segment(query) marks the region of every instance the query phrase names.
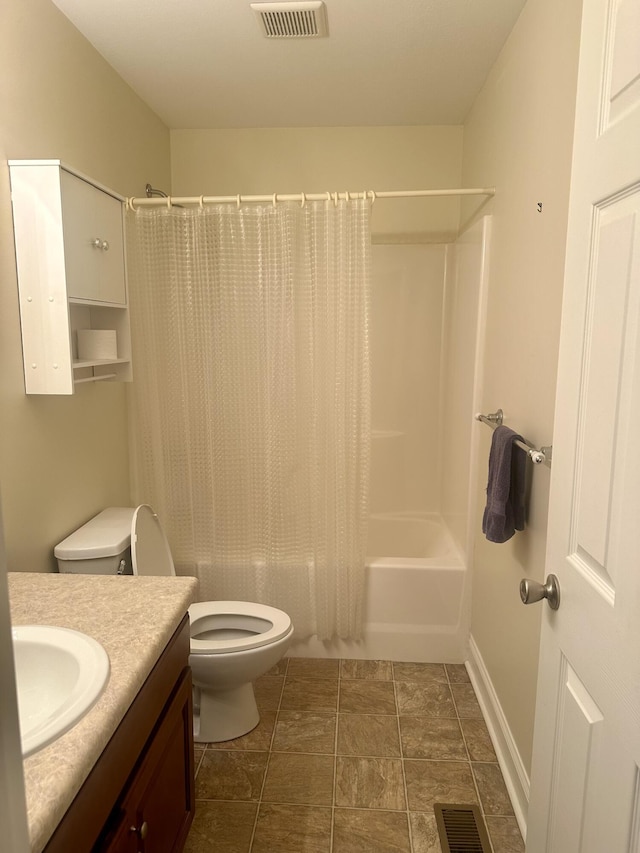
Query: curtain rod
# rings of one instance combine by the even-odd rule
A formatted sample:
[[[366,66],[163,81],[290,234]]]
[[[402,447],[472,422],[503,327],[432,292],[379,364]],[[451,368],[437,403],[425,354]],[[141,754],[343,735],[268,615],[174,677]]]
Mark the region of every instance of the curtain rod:
[[[279,202],[299,202],[303,207],[307,201],[333,201],[336,206],[339,200],[350,200],[370,198],[373,204],[377,198],[408,198],[481,195],[491,196],[495,195],[495,187],[488,188],[385,191],[344,192],[306,193],[286,194],[276,193],[269,195],[251,195],[205,196],[183,197],[179,196],[127,198],[126,203],[127,208],[135,212],[139,207],[151,207],[195,205],[203,206],[210,204],[235,204],[239,207],[242,203],[262,203],[269,202],[274,205]]]

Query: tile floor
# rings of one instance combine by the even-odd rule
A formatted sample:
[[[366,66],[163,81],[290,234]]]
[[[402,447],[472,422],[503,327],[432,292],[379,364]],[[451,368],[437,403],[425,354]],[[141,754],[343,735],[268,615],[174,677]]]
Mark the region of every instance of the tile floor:
[[[221,744],[196,747],[196,814],[184,853],[441,853],[432,806],[434,802],[478,803],[483,811],[495,853],[523,853],[524,847],[482,715],[464,666],[453,665],[288,658],[254,684],[262,719],[258,727],[242,738]]]

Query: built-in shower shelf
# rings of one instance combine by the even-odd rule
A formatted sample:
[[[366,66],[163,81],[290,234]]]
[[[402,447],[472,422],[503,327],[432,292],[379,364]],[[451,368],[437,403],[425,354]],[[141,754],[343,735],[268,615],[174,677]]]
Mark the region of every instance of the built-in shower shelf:
[[[395,430],[387,430],[373,429],[371,432],[371,438],[396,438],[404,436],[404,432]]]

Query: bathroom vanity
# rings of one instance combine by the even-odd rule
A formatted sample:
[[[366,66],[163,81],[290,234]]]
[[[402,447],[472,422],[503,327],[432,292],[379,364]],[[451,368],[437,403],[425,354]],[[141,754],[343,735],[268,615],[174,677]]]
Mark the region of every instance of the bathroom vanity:
[[[197,580],[190,578],[134,577],[9,573],[9,587],[13,624],[45,624],[72,628],[94,637],[108,652],[111,669],[108,683],[95,705],[70,731],[24,760],[25,786],[32,853],[70,851],[77,853],[172,853],[182,850],[193,816],[194,803],[191,675],[189,667],[189,629],[187,609],[197,596]]]

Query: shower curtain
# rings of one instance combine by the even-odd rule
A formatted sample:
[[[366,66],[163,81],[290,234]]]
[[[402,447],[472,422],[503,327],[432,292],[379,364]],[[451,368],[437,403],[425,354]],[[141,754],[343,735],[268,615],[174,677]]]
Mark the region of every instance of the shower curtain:
[[[151,503],[167,531],[178,573],[198,576],[201,599],[251,600],[279,607],[290,614],[298,636],[357,638],[361,633],[369,490],[370,410],[368,319],[370,267],[369,201],[363,200],[254,206],[216,205],[188,208],[143,208],[128,213],[127,231],[134,374],[130,397],[133,490],[136,501]]]

